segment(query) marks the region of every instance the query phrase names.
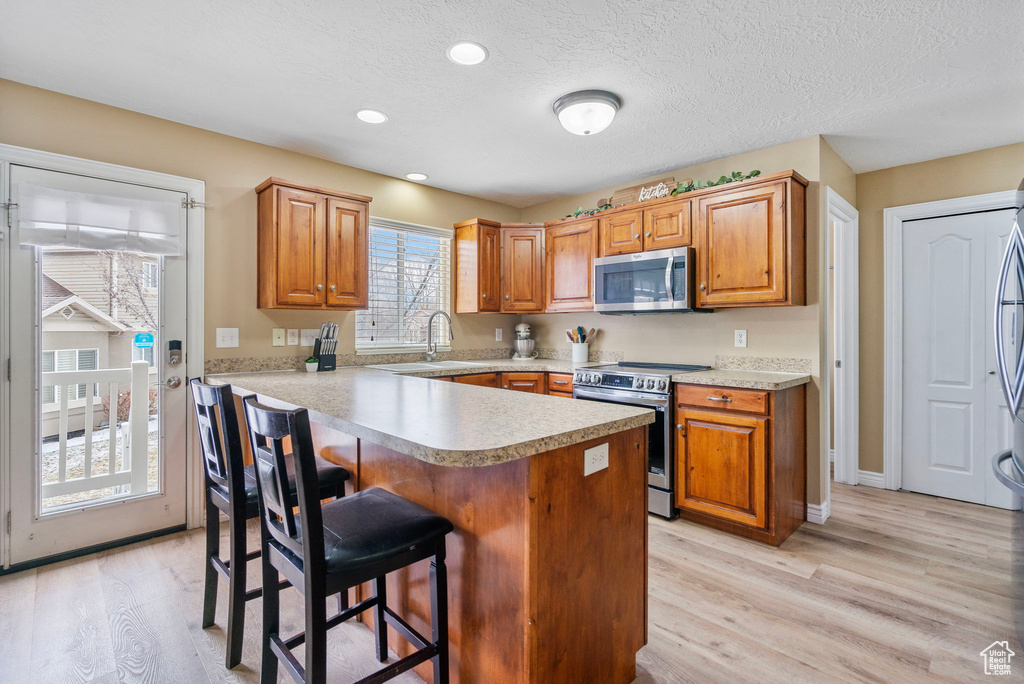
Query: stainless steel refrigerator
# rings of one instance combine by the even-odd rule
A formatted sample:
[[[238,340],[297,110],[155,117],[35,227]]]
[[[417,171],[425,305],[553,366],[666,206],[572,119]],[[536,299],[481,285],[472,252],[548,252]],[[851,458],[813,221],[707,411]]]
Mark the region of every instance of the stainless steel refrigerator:
[[[1009,237],[1000,271],[995,301],[995,330],[997,369],[1008,406],[1014,418],[1013,429],[1013,447],[994,456],[992,464],[996,478],[1017,495],[1024,496],[1024,237],[1021,227],[1024,222],[1024,181],[1022,181],[1015,199],[1016,213],[1015,224]],[[1024,644],[1024,512],[1016,511],[1013,538],[1012,567],[1014,587],[1014,616],[1019,641]]]

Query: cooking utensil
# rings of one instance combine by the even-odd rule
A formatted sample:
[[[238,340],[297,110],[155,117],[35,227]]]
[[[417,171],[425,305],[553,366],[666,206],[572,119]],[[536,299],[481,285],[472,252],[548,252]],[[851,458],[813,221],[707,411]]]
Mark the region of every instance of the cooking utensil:
[[[582,343],[586,341],[586,334],[582,326],[577,326],[577,342]]]
[[[587,332],[586,337],[587,341],[590,341],[596,334],[596,329],[592,328]]]

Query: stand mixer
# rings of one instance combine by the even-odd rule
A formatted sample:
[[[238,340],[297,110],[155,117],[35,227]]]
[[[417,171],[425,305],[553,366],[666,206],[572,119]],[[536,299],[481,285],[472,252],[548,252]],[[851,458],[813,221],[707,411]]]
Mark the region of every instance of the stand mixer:
[[[531,325],[524,323],[519,323],[515,327],[516,338],[513,343],[515,353],[512,358],[515,360],[523,360],[536,358],[539,353],[534,351],[535,345],[535,341],[530,337],[531,333]]]

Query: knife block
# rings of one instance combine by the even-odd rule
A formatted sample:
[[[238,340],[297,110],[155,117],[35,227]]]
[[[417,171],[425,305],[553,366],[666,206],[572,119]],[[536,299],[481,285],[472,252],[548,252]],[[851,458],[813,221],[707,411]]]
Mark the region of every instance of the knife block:
[[[336,354],[320,354],[321,342],[321,338],[316,338],[314,345],[314,356],[319,360],[317,371],[332,371],[336,369]]]

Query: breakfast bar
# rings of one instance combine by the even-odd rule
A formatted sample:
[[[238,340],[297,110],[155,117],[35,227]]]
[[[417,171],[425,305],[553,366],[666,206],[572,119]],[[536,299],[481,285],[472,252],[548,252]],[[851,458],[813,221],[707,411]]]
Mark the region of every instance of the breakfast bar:
[[[655,419],[651,410],[485,388],[359,368],[343,368],[331,373],[274,372],[208,376],[208,382],[231,384],[236,398],[256,393],[261,402],[281,408],[307,407],[318,454],[351,470],[350,490],[381,487],[446,517],[456,526],[448,544],[449,627],[452,682],[601,682],[625,684],[634,680],[636,653],[647,641],[647,426]],[[426,561],[388,577],[388,602],[417,629],[429,633],[430,620]],[[390,649],[401,658],[412,648],[392,632]],[[369,586],[357,588],[355,601],[370,594]],[[423,678],[431,677],[429,663],[416,670]]]

